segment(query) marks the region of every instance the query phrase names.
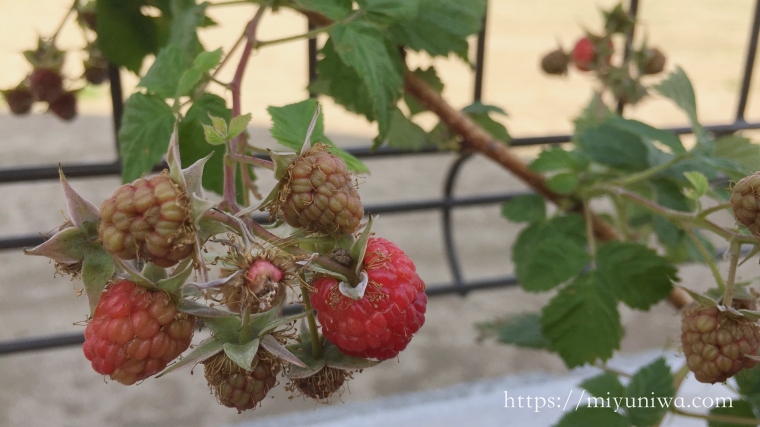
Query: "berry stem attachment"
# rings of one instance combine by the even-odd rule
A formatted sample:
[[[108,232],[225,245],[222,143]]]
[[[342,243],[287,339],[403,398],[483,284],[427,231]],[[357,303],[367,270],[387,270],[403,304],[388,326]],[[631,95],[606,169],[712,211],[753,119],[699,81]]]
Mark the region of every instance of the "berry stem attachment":
[[[227,155],[228,158],[237,162],[258,166],[271,170],[274,170],[274,162],[266,160],[257,158],[257,157],[238,154],[231,153]]]
[[[730,256],[728,275],[725,286],[723,297],[723,304],[727,307],[731,307],[734,294],[734,285],[738,263],[741,253],[741,244],[735,240],[731,240],[729,252]]]
[[[310,337],[312,348],[312,354],[315,359],[320,359],[323,355],[323,349],[319,338],[319,334],[313,309],[310,298],[310,290],[306,285],[302,284],[301,287],[301,293],[305,310],[307,313],[307,319],[310,333]]]

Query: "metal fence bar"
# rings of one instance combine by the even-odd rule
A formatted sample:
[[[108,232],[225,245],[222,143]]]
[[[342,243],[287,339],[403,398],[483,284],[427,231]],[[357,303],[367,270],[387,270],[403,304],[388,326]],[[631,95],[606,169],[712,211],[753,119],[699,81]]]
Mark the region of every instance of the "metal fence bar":
[[[760,0],[757,0],[755,4],[754,17],[750,32],[750,36],[748,44],[745,66],[737,109],[736,120],[743,122],[745,121],[744,114],[745,114],[754,66],[758,44],[758,39],[760,35]]]

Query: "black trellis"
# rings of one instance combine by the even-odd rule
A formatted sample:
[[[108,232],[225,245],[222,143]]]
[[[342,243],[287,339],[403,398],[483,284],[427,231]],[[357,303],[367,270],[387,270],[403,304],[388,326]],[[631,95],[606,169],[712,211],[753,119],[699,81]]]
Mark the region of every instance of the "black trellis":
[[[470,153],[462,153],[450,167],[444,182],[442,198],[399,203],[388,203],[365,206],[366,210],[375,214],[399,214],[424,211],[440,211],[442,216],[444,243],[448,265],[454,282],[427,286],[427,294],[431,297],[458,294],[463,296],[472,291],[507,287],[516,285],[518,280],[513,276],[468,281],[464,280],[453,234],[452,213],[455,209],[468,206],[491,205],[503,202],[525,193],[508,193],[466,197],[454,197],[453,192],[463,165],[474,156]],[[729,134],[741,130],[760,129],[760,121],[747,121],[745,115],[760,31],[760,0],[755,4],[735,118],[733,122],[707,126],[707,130],[717,135]],[[85,341],[82,332],[46,336],[30,337],[0,341],[0,355],[78,345]],[[58,179],[58,168],[55,164],[35,167],[0,168],[0,184]],[[68,178],[113,176],[121,173],[120,159],[110,163],[88,163],[63,165],[63,170]],[[409,151],[385,147],[374,151],[367,148],[356,148],[346,150],[359,158],[377,158],[402,156],[447,154],[432,147],[419,151]],[[119,68],[110,65],[109,72],[113,113],[114,134],[118,133],[123,110],[123,98]],[[479,102],[482,94],[486,36],[485,18],[483,28],[478,35],[474,76],[474,100]],[[14,250],[37,245],[43,242],[43,238],[37,235],[0,236],[0,250]],[[516,138],[511,141],[511,146],[525,146],[569,142],[571,135],[545,135],[536,137]],[[316,78],[317,47],[316,38],[308,41],[308,72],[310,82]],[[677,127],[667,129],[678,134],[691,134],[691,127]],[[635,17],[638,9],[639,0],[630,0],[629,13]],[[155,171],[163,170],[163,165],[157,165]],[[118,138],[114,138],[116,144],[118,153]],[[263,215],[256,220],[266,220]],[[619,105],[618,110],[622,112],[623,106]],[[628,34],[629,40],[634,34]]]

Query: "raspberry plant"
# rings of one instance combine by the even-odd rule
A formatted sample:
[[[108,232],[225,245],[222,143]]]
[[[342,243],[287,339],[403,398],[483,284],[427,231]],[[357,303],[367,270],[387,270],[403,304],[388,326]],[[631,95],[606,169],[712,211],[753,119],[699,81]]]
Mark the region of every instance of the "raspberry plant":
[[[410,259],[394,244],[371,234],[372,217],[364,218],[353,174],[366,173],[366,166],[328,140],[316,100],[269,108],[274,139],[293,152],[263,151],[244,131],[252,117],[241,110],[244,72],[256,50],[326,33],[319,57],[317,80],[307,88],[374,122],[379,132],[373,144],[416,150],[434,142],[442,148],[480,152],[524,180],[537,194],[513,199],[502,208],[505,218],[528,224],[515,243],[512,255],[522,287],[529,292],[558,291],[543,310],[481,325],[504,342],[554,352],[570,367],[594,364],[605,370],[623,335],[618,305],[644,310],[665,299],[684,311],[682,342],[685,366],[674,374],[661,358],[631,375],[626,386],[612,369],[581,384],[594,396],[616,391],[633,396],[673,396],[690,370],[705,382],[735,381],[743,400],[732,408],[715,409],[708,415],[688,413],[676,407],[634,408],[619,412],[587,408],[565,415],[559,426],[660,425],[666,412],[706,418],[714,424],[744,425],[757,423],[757,331],[754,292],[736,279],[742,245],[757,245],[755,176],[748,177],[760,164],[758,147],[740,135],[712,135],[699,123],[693,85],[679,67],[655,84],[645,80],[665,70],[665,53],[642,42],[628,45],[623,38],[637,25],[620,5],[604,13],[604,29],[581,36],[571,53],[557,48],[540,61],[547,74],[566,74],[571,63],[600,82],[589,105],[578,118],[571,145],[547,148],[528,166],[509,149],[509,132],[491,115],[505,113],[499,107],[477,103],[456,110],[441,95],[444,85],[433,67],[407,70],[403,52],[416,51],[432,57],[452,55],[469,62],[467,37],[480,30],[486,0],[260,0],[202,3],[191,0],[133,1],[75,1],[60,28],[24,53],[32,68],[20,84],[2,92],[13,114],[27,114],[37,102],[65,120],[75,119],[78,86],[106,81],[106,61],[139,75],[138,90],[127,99],[119,135],[124,185],[98,207],[82,199],[60,174],[70,218],[51,239],[26,253],[53,258],[58,272],[81,277],[91,307],[84,352],[97,372],[126,384],[200,364],[219,403],[242,411],[256,407],[285,374],[291,392],[326,402],[355,374],[401,352],[424,322],[425,288]],[[654,92],[674,102],[689,118],[697,143],[687,148],[677,135],[616,114],[607,103],[639,103]],[[197,33],[213,23],[205,14],[209,8],[249,3],[258,7],[236,43],[206,48]],[[258,40],[257,29],[261,20],[285,7],[306,15],[315,30],[278,40]],[[705,296],[678,285],[677,264],[688,261],[706,263],[716,279],[716,291]],[[56,47],[56,35],[73,13],[83,35],[82,52],[64,52]],[[705,232],[728,241],[729,270],[724,276],[714,261],[715,249]],[[272,171],[279,184],[260,201],[255,176]],[[85,62],[83,76],[65,76],[63,63],[75,54]],[[414,122],[416,114],[430,110],[441,120],[429,133]],[[736,219],[745,226],[719,225],[711,216],[732,206]],[[193,324],[212,333],[177,359],[187,349]],[[273,224],[259,225],[249,214],[260,209],[270,210]],[[218,81],[219,70],[237,62],[231,82]],[[301,302],[304,312],[285,316],[281,309],[290,302]],[[589,206],[600,199],[610,203],[612,212],[596,213]],[[162,160],[168,171],[145,177]],[[209,202],[206,191],[221,194],[221,203]],[[143,73],[143,61],[151,55],[154,63]],[[546,201],[560,208],[549,217]]]

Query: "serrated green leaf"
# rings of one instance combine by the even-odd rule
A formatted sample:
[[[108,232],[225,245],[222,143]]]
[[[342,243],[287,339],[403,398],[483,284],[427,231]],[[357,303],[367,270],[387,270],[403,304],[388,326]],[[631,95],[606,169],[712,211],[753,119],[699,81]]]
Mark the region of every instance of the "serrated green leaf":
[[[176,95],[179,82],[182,75],[189,61],[187,53],[177,46],[169,45],[160,50],[154,62],[150,68],[140,81],[138,86],[143,87],[162,98],[172,98]]]
[[[652,87],[662,95],[670,99],[685,112],[690,120],[695,135],[699,144],[710,151],[712,151],[712,143],[706,131],[699,122],[697,112],[696,99],[692,83],[684,71],[678,66],[667,78],[658,84]]]
[[[393,23],[410,20],[417,16],[420,4],[420,0],[357,0],[359,7],[366,15],[368,19],[382,23]]]
[[[741,370],[734,378],[737,384],[739,393],[745,396],[760,395],[760,364],[753,367]]]
[[[256,338],[247,343],[239,344],[228,342],[223,343],[223,349],[227,357],[243,369],[250,371],[255,367],[251,366],[259,348],[259,339]]]
[[[209,113],[208,115],[210,119],[214,129],[219,135],[225,137],[227,140],[228,132],[228,128],[227,123],[228,119],[221,117],[215,116]]]
[[[202,181],[203,188],[218,194],[223,194],[223,176],[225,145],[210,145],[206,140],[205,129],[211,125],[209,114],[219,118],[223,121],[230,119],[231,112],[226,106],[225,100],[216,95],[207,93],[198,98],[188,110],[179,125],[179,139],[182,156],[182,168],[189,167],[199,160],[213,153],[205,165]],[[237,174],[238,201],[242,202],[242,178]]]
[[[451,52],[468,62],[468,46],[467,37],[477,33],[481,29],[486,6],[486,0],[472,0],[468,1],[452,0],[422,0],[419,7],[420,13],[413,19],[391,25],[387,32],[395,44],[405,46],[416,51],[425,51],[432,56],[448,56]]]
[[[573,120],[574,125],[573,138],[572,137],[573,142],[577,141],[580,135],[588,129],[599,125],[606,120],[616,115],[606,104],[601,98],[601,95],[596,91],[594,91],[589,102],[580,113],[578,117]]]
[[[488,325],[488,328],[493,330],[498,341],[505,344],[515,345],[520,347],[550,350],[550,342],[543,335],[541,331],[540,313],[526,313],[512,316],[505,319],[498,320]]]
[[[626,389],[626,396],[636,399],[638,403],[644,402],[644,405],[639,404],[627,407],[628,416],[634,426],[645,427],[655,425],[665,414],[675,395],[675,391],[671,371],[664,358],[659,358],[652,363],[639,369],[632,377]]]
[[[564,172],[552,176],[546,180],[546,187],[556,193],[565,195],[570,194],[578,187],[579,181],[578,174],[571,172]]]
[[[132,1],[127,2],[120,0],[100,0],[96,3],[96,16],[98,39],[98,45],[105,57],[115,64],[123,66],[135,73],[139,73],[144,57],[149,54],[156,52],[161,43],[159,32],[159,23],[164,18],[156,18],[143,15],[141,11],[142,2]]]
[[[115,268],[113,257],[102,249],[99,251],[91,251],[83,258],[82,271],[81,276],[87,296],[91,315],[93,315],[102,293],[106,285],[113,275]]]
[[[575,410],[567,412],[562,418],[554,427],[627,427],[631,426],[630,420],[624,416],[616,412],[612,409],[606,408],[597,408],[585,406],[581,406]]]
[[[316,110],[316,100],[310,99],[301,102],[280,107],[269,106],[267,110],[272,118],[273,125],[270,130],[272,137],[284,146],[299,151],[305,139],[309,124]],[[324,134],[323,115],[319,115],[311,137],[312,145],[318,142],[322,142],[330,147],[330,152],[344,160],[349,169],[361,173],[369,173],[368,169],[361,161],[337,146]]]
[[[691,172],[685,172],[684,175],[691,184],[693,188],[691,189],[687,189],[686,196],[692,199],[696,200],[700,198],[705,195],[709,187],[709,183],[707,177],[700,172],[693,171]]]
[[[505,126],[490,117],[488,113],[467,113],[470,118],[497,140],[506,143],[510,143],[511,138]]]
[[[232,118],[229,124],[228,134],[227,137],[231,140],[235,138],[239,135],[244,131],[245,131],[253,116],[249,113]]]
[[[564,288],[543,308],[541,322],[543,335],[551,342],[551,346],[562,358],[569,368],[610,358],[615,350],[619,348],[623,333],[616,301],[612,295],[606,288],[606,284],[600,282],[594,272],[579,275],[571,284]]]
[[[639,136],[612,126],[608,124],[601,125],[588,128],[579,135],[576,142],[577,147],[582,151],[583,155],[596,162],[626,171],[639,171],[649,168],[647,147],[643,143]]]
[[[534,223],[542,221],[546,218],[546,203],[544,198],[537,194],[528,194],[516,196],[502,204],[501,211],[502,216],[511,221],[516,222],[525,222]]]
[[[402,92],[403,78],[403,65],[399,56],[398,52],[386,45],[383,32],[378,26],[365,21],[354,21],[347,24],[338,26],[330,32],[334,47],[336,52],[343,62],[354,69],[366,87],[373,106],[372,110],[379,127],[379,135],[376,141],[383,141],[390,127],[392,109]]]
[[[516,265],[515,270],[518,279],[525,290],[532,292],[545,291],[551,289],[577,275],[587,266],[590,260],[585,248],[586,243],[585,226],[582,218],[577,213],[564,216],[557,217],[547,222],[533,224],[521,232],[513,246],[512,257]]]
[[[757,170],[760,169],[760,145],[754,143],[747,138],[737,135],[728,135],[717,139],[715,142],[715,151],[714,156],[720,158],[732,161],[745,171],[745,176]]]
[[[188,354],[180,359],[175,363],[166,368],[166,369],[155,377],[158,378],[172,372],[184,367],[194,366],[222,351],[224,342],[212,337],[201,343]]]
[[[161,161],[168,147],[170,137],[174,126],[175,118],[171,108],[158,96],[139,93],[133,93],[125,103],[122,124],[118,135],[123,166],[122,175],[122,181],[126,183],[133,181],[152,169],[155,164]]]
[[[709,411],[710,415],[736,417],[745,419],[749,422],[756,419],[753,409],[751,404],[744,399],[730,399],[730,407],[728,402],[725,403],[726,406],[718,406],[714,407]],[[722,422],[710,420],[707,425],[710,427],[740,427],[750,425],[755,425],[760,424],[760,420],[755,424],[744,423]]]
[[[202,51],[196,57],[191,68],[185,69],[179,80],[176,92],[176,96],[190,96],[196,86],[203,78],[204,74],[208,72],[218,65],[221,58],[222,52],[221,48],[211,52]]]
[[[193,62],[193,67],[203,72],[209,72],[217,66],[221,60],[223,53],[221,47],[213,51],[203,51],[199,53],[196,57]]]
[[[578,171],[585,170],[588,165],[588,160],[578,153],[574,151],[568,151],[560,147],[555,146],[544,150],[539,155],[529,166],[529,169],[536,172],[549,172],[567,170]]]
[[[697,206],[695,202],[687,197],[683,192],[680,184],[671,180],[663,179],[655,179],[650,180],[650,184],[655,190],[655,199],[658,204],[673,209],[685,212],[691,212],[695,210]]]
[[[621,383],[617,376],[608,372],[606,372],[583,381],[580,386],[589,392],[592,396],[605,399],[608,398],[621,397],[625,396],[625,388]],[[588,405],[595,406],[590,400]],[[602,406],[597,403],[596,406]]]
[[[352,0],[295,0],[294,2],[297,6],[299,8],[320,13],[333,20],[337,21],[346,17],[351,13],[352,7]]]
[[[412,73],[417,77],[424,81],[427,85],[438,93],[442,92],[444,88],[444,84],[437,74],[434,66],[430,66],[426,69],[417,68]],[[427,110],[428,109],[424,107],[412,96],[405,93],[404,96],[404,100],[412,116]]]
[[[387,135],[387,147],[397,148],[415,151],[420,150],[430,145],[427,133],[418,125],[406,117],[398,108],[394,108],[392,115],[390,128]]]
[[[204,135],[206,142],[212,145],[221,145],[227,142],[226,138],[222,135],[212,126],[203,124]]]
[[[655,128],[640,121],[625,119],[619,116],[613,115],[604,122],[617,128],[654,141],[658,141],[667,146],[676,154],[686,153],[686,151],[678,136],[674,133],[667,131]]]
[[[604,282],[614,296],[632,308],[646,310],[669,295],[673,287],[674,282],[678,281],[677,268],[667,260],[645,245],[629,242],[608,241],[599,246],[597,254],[597,269],[599,279]]]
[[[196,5],[195,0],[171,0],[170,4],[172,17],[168,45],[174,45],[184,50],[192,59],[203,50],[197,35],[197,28],[204,25],[205,21],[205,10],[208,3],[204,2]]]

